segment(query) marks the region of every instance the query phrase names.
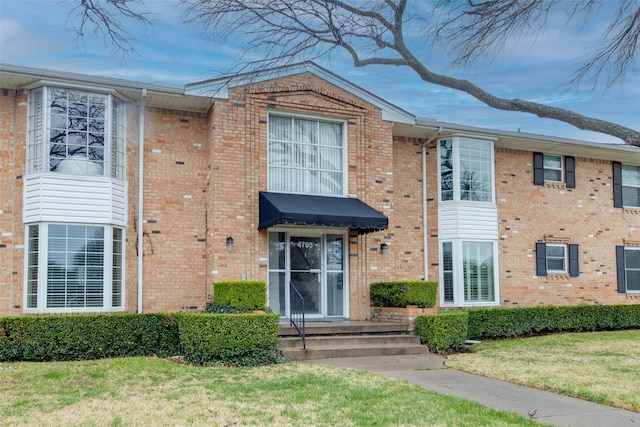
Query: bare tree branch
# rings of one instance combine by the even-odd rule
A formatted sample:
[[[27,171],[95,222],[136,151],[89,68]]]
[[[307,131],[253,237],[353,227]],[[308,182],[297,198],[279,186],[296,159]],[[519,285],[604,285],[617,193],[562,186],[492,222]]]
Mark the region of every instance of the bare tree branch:
[[[622,79],[635,64],[635,59],[639,49],[638,41],[640,37],[640,4],[633,0],[623,0],[618,8],[615,18],[608,27],[604,38],[606,42],[604,46],[596,50],[595,54],[573,73],[572,81],[577,83],[591,78],[594,85],[604,76],[607,88]]]
[[[70,19],[77,19],[74,29],[77,33],[78,39],[82,39],[88,33],[95,35],[101,35],[104,41],[112,46],[112,54],[122,53],[123,57],[135,52],[134,42],[135,38],[127,28],[130,23],[141,24],[146,27],[151,25],[145,5],[143,0],[75,0],[76,5],[70,13]]]
[[[550,17],[563,12],[568,22],[579,22],[597,14],[604,5],[600,0],[438,0],[430,16],[422,4],[413,4],[411,18],[408,11],[409,0],[178,0],[184,10],[186,22],[194,25],[218,38],[232,37],[243,46],[243,51],[233,71],[239,72],[248,69],[264,69],[300,61],[330,58],[333,52],[340,49],[348,53],[357,68],[375,64],[410,67],[426,82],[465,92],[491,107],[502,110],[524,112],[561,121],[582,129],[603,133],[622,139],[625,143],[640,146],[640,132],[614,123],[578,114],[572,111],[519,99],[507,99],[494,96],[469,81],[435,73],[405,43],[405,26],[411,19],[420,18],[433,24],[423,37],[444,43],[457,54],[456,65],[467,64],[485,55],[494,55],[526,33],[537,34],[547,26]],[[603,44],[571,77],[575,84],[591,79],[595,87],[599,79],[605,79],[608,87],[621,79],[635,65],[640,35],[640,6],[636,0],[617,0],[615,15],[603,36]],[[72,0],[77,3],[74,11],[80,20],[76,30],[80,38],[88,31],[101,35],[114,46],[114,51],[133,52],[133,37],[123,22],[129,21],[150,25],[142,0]]]
[[[509,44],[528,34],[537,34],[546,27],[550,16],[566,16],[567,25],[572,22],[579,23],[583,26],[594,16],[601,12],[605,3],[600,0],[470,0],[463,2],[448,0],[440,0],[435,8],[440,14],[440,20],[434,30],[434,36],[452,47],[457,54],[455,64],[460,65],[467,65],[483,57],[494,58]],[[638,43],[640,36],[640,5],[637,0],[620,0],[606,4],[615,8],[610,24],[601,37],[602,45],[594,50],[586,60],[575,70],[567,84],[577,86],[584,81],[590,80],[594,89],[602,78],[607,88],[622,80],[635,63],[639,48]]]
[[[494,96],[469,81],[435,73],[415,56],[404,40],[404,25],[406,21],[407,0],[357,1],[327,0],[181,0],[189,22],[217,35],[241,37],[245,52],[255,54],[257,58],[244,63],[244,67],[263,68],[330,55],[336,48],[344,49],[351,56],[355,66],[360,67],[375,64],[410,67],[426,82],[465,92],[491,107],[501,110],[523,112],[568,123],[580,129],[603,133],[622,139],[625,143],[640,146],[640,132],[614,123],[582,115],[572,111],[520,99],[507,99]],[[469,24],[462,28],[461,43],[453,47],[461,51],[460,61],[472,60],[477,52],[503,45],[524,26],[543,26],[551,10],[563,1],[565,9],[570,16],[592,12],[597,6],[597,0],[572,1],[567,9],[566,0],[534,0],[524,1],[506,0],[474,1],[468,0],[468,9],[459,10],[454,8],[458,14],[449,18],[448,25],[470,16]],[[632,20],[622,27],[628,30],[615,33],[632,39],[638,21]],[[440,27],[439,37],[445,37],[444,27]],[[473,48],[465,49],[464,43],[473,43]],[[626,58],[633,56],[634,50],[626,53]]]

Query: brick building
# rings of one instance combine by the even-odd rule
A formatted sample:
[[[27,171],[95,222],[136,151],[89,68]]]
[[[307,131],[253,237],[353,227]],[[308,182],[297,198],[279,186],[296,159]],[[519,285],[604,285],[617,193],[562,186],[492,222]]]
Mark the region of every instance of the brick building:
[[[211,80],[179,87],[4,65],[0,69],[0,316],[35,313],[200,311],[211,296],[213,282],[231,280],[266,280],[270,308],[287,318],[290,307],[290,280],[306,295],[308,317],[324,319],[367,319],[369,315],[369,284],[375,281],[425,278],[439,281],[439,307],[515,306],[636,303],[640,289],[640,152],[639,148],[493,130],[419,118],[313,64],[305,63],[260,73]]]

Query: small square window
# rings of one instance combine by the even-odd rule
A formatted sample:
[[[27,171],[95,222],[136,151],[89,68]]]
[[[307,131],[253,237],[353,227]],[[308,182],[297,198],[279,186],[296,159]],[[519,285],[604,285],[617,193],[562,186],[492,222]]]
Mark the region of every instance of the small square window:
[[[547,271],[553,273],[566,273],[566,246],[561,244],[546,244]]]
[[[544,154],[540,152],[533,152],[533,184],[542,186],[546,183],[559,183],[563,184],[568,188],[576,188],[576,159],[572,156],[568,156]]]
[[[563,173],[562,158],[561,156],[547,155],[545,153],[543,162],[544,166],[544,180],[554,182],[563,182]]]

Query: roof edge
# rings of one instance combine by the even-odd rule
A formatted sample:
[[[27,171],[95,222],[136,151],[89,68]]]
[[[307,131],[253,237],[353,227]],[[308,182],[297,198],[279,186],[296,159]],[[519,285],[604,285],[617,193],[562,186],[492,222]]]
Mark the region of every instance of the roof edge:
[[[189,84],[185,85],[185,93],[201,96],[203,95],[226,99],[230,88],[246,85],[308,72],[360,98],[381,109],[384,120],[409,124],[415,124],[416,116],[361,87],[314,63],[310,61],[298,63],[232,75],[228,75]]]
[[[0,76],[13,74],[32,78],[36,81],[45,80],[56,80],[62,82],[103,86],[115,89],[134,90],[140,90],[145,89],[152,91],[169,95],[185,95],[185,87],[180,85],[146,82],[106,77],[63,71],[13,65],[0,63]]]

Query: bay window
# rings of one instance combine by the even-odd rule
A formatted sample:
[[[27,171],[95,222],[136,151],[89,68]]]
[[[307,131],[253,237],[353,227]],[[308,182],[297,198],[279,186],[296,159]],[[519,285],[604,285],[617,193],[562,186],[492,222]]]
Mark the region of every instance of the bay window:
[[[96,93],[80,90],[74,90],[50,87],[42,87],[31,91],[29,101],[28,126],[27,173],[40,173],[47,172],[80,175],[107,176],[124,179],[124,106],[109,94]]]
[[[456,240],[449,242],[442,242],[441,264],[442,268],[442,302],[446,305],[484,305],[497,303],[497,279],[496,275],[497,269],[496,263],[497,257],[495,253],[496,247],[495,242],[481,241],[471,241]]]
[[[493,186],[493,144],[488,141],[474,140],[462,138],[442,139],[439,145],[440,163],[440,201],[472,201],[493,203],[494,199]]]
[[[27,226],[26,298],[25,306],[27,310],[46,311],[96,311],[123,308],[123,294],[124,275],[123,257],[123,229],[107,226],[69,225],[40,223]]]
[[[321,120],[304,117],[270,114],[268,128],[268,191],[340,196],[345,195],[346,191],[346,185],[344,141],[345,139],[344,122]]]

